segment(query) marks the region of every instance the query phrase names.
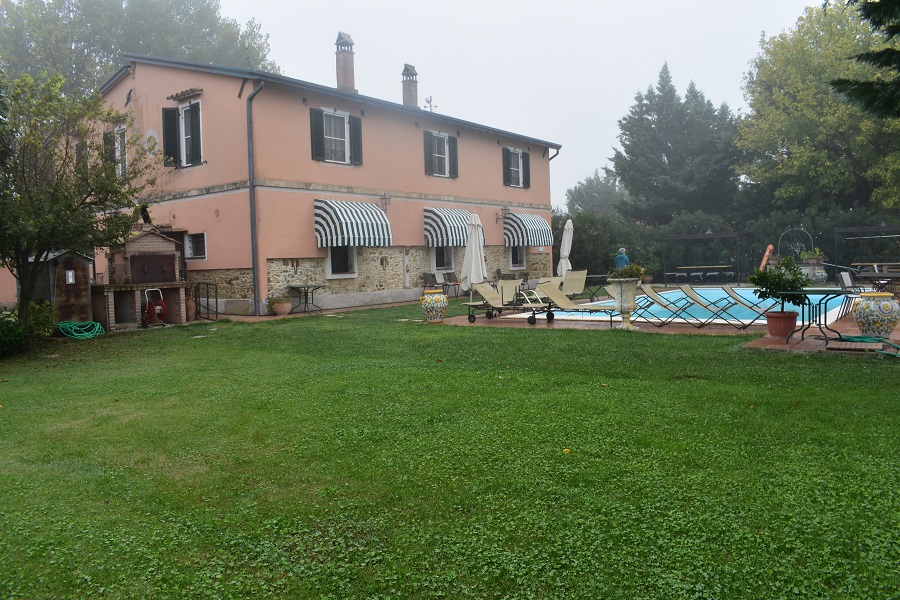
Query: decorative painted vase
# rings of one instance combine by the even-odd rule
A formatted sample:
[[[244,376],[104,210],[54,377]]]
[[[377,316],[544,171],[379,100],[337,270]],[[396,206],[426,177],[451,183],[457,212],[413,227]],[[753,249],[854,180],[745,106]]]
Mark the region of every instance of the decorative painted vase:
[[[614,298],[616,310],[620,313],[622,320],[621,328],[626,329],[632,328],[630,320],[631,313],[636,307],[636,297],[637,289],[640,279],[634,278],[627,278],[625,279],[609,279],[607,288]]]
[[[420,300],[425,319],[427,323],[442,323],[448,306],[448,296],[441,290],[426,290]]]
[[[890,292],[863,292],[853,308],[853,315],[862,335],[883,338],[889,338],[900,318],[900,304]]]

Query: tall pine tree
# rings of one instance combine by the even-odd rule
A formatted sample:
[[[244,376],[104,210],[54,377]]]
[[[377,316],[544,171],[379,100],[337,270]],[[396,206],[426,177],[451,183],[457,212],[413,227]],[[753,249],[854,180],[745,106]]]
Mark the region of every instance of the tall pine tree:
[[[617,149],[611,159],[615,173],[630,197],[620,208],[623,214],[634,219],[650,223],[668,223],[678,212],[702,210],[729,214],[737,194],[737,181],[732,169],[737,160],[732,142],[736,129],[736,120],[725,103],[718,110],[692,82],[683,101],[674,86],[668,66],[664,65],[660,71],[656,87],[637,94],[629,114],[619,121],[621,150]]]

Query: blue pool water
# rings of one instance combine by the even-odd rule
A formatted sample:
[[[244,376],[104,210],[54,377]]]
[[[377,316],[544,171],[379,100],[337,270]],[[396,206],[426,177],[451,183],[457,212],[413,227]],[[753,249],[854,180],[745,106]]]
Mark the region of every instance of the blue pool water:
[[[760,315],[763,310],[768,310],[774,301],[763,301],[762,310],[753,311],[738,304],[728,309],[728,317],[744,322],[766,323],[765,317]],[[609,320],[605,313],[589,313],[554,311],[555,318],[582,320]],[[693,290],[710,304],[728,296],[724,289],[713,287],[697,287]],[[649,318],[666,320],[672,317],[671,312],[654,303],[648,310]],[[752,288],[733,288],[736,293],[743,298],[751,306],[760,302]],[[706,321],[713,314],[695,304],[688,309],[687,313],[691,318]],[[835,321],[842,301],[838,298],[829,301],[826,323]],[[672,303],[676,303],[686,298],[685,294],[679,289],[658,293]],[[588,304],[584,306],[606,307],[613,308],[615,304],[611,299]],[[637,299],[638,306],[650,302],[649,298],[639,293]],[[784,310],[795,310],[801,312],[799,307],[786,302]],[[816,304],[823,296],[810,295],[810,300]],[[724,318],[710,321],[712,323],[725,323]],[[780,303],[776,303],[773,310],[781,310]],[[620,316],[615,312],[613,320]],[[682,319],[676,319],[672,322],[680,322]]]

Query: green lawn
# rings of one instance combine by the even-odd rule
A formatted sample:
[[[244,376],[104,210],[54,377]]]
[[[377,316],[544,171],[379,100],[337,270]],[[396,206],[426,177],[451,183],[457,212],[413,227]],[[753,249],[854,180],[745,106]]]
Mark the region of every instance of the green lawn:
[[[897,597],[900,593],[900,360],[872,356],[806,355],[745,350],[749,336],[681,336],[639,332],[451,327],[418,323],[419,307],[408,306],[254,324],[221,322],[105,336],[91,341],[58,340],[25,358],[0,363],[0,595],[19,598],[83,597],[580,598]]]

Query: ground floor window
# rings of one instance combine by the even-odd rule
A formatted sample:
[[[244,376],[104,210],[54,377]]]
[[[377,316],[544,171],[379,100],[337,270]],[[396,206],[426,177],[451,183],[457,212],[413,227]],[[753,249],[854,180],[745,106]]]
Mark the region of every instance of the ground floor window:
[[[194,234],[186,234],[185,239],[185,258],[195,259],[198,258],[206,258],[206,246],[205,233],[196,233]]]
[[[454,271],[454,256],[453,247],[436,247],[432,249],[432,254],[435,272],[442,271]]]
[[[332,279],[356,277],[356,248],[347,246],[336,246],[329,248],[326,264],[326,277]]]
[[[510,269],[524,269],[526,266],[526,252],[527,248],[523,246],[513,246],[509,248]]]

